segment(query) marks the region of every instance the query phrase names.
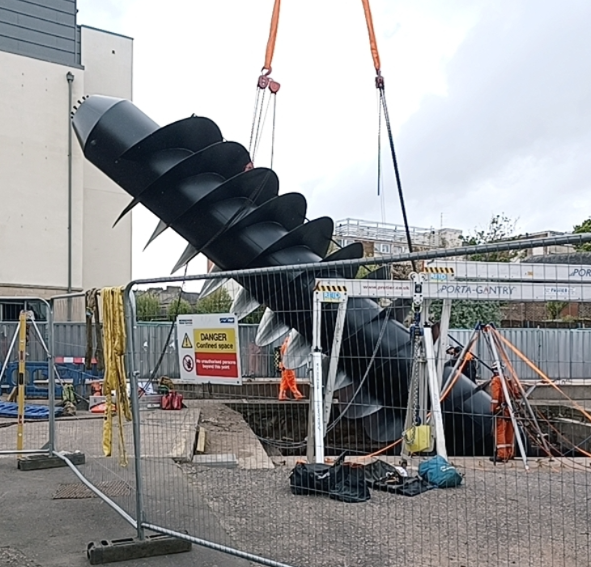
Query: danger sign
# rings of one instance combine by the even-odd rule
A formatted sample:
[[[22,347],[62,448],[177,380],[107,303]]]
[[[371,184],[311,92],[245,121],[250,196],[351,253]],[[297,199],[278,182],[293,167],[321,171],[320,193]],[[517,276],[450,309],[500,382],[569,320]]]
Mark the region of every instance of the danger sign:
[[[181,315],[177,317],[177,339],[181,346],[181,379],[199,383],[211,383],[241,385],[242,381],[237,318],[232,314],[203,314],[199,315]],[[191,355],[186,354],[188,348],[192,349],[191,362],[195,362],[191,366],[186,359]]]

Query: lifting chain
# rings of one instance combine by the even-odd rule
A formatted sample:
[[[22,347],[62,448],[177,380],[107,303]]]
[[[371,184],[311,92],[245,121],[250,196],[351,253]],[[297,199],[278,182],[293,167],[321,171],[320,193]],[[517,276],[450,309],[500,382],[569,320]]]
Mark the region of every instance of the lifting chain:
[[[421,425],[419,401],[419,365],[424,363],[424,347],[422,339],[423,333],[421,318],[424,298],[423,293],[423,284],[425,280],[425,276],[420,273],[412,272],[409,276],[413,284],[413,294],[412,303],[413,321],[410,328],[410,333],[414,343],[414,352],[412,366],[412,373],[411,382],[413,390],[410,394],[412,395],[413,411],[413,426]],[[415,440],[408,440],[412,443]]]

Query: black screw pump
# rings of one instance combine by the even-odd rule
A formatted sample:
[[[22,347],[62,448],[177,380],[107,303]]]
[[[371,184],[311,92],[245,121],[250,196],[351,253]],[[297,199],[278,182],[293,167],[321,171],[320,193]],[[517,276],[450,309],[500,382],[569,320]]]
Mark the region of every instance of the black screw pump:
[[[327,216],[306,222],[306,199],[296,192],[278,195],[279,181],[273,170],[253,166],[247,150],[239,143],[224,140],[217,125],[208,118],[194,116],[160,127],[128,100],[94,95],[84,99],[73,116],[73,127],[86,158],[132,196],[133,200],[121,216],[140,203],[161,219],[152,239],[169,227],[186,239],[189,245],[175,266],[174,272],[201,252],[224,271],[286,265],[318,263],[318,270],[293,270],[283,274],[235,277],[259,304],[267,305],[287,327],[294,328],[311,343],[312,288],[316,277],[353,278],[356,270],[325,266],[324,261],[363,257],[362,245],[355,243],[326,257],[333,232],[333,221]],[[378,442],[392,442],[401,436],[407,404],[408,387],[413,351],[410,332],[372,299],[350,298],[348,306],[340,360],[339,398],[347,403],[358,390],[344,417],[361,419],[368,436]],[[487,455],[492,453],[490,397],[462,375],[444,404],[444,419],[448,452],[452,455]],[[331,343],[336,312],[327,307],[323,321],[326,353]],[[376,342],[381,333],[382,340],[365,381],[359,386],[374,353]]]

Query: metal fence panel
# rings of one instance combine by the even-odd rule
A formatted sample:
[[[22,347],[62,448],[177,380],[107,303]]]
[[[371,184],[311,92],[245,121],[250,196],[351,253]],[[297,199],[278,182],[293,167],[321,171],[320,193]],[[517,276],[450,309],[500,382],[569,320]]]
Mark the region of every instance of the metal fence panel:
[[[242,325],[239,330],[240,354],[243,370],[243,385],[176,383],[172,398],[157,389],[161,376],[178,377],[178,346],[172,323],[136,323],[128,312],[128,329],[133,329],[126,361],[134,413],[134,422],[112,422],[113,453],[106,457],[103,447],[105,418],[102,414],[89,412],[90,392],[81,390],[76,415],[56,421],[57,449],[85,452],[87,462],[78,469],[94,486],[102,487],[116,503],[148,529],[192,538],[195,542],[270,565],[309,566],[358,565],[362,567],[411,563],[417,567],[508,564],[550,567],[591,564],[591,545],[581,526],[589,523],[591,428],[589,385],[562,383],[589,376],[589,329],[516,328],[515,324],[499,330],[499,339],[493,326],[481,328],[475,353],[486,365],[492,365],[491,343],[508,358],[503,371],[514,383],[535,381],[530,413],[521,394],[516,397],[516,435],[526,443],[523,456],[514,442],[500,443],[499,425],[508,423],[507,404],[495,415],[489,393],[491,370],[483,365],[473,382],[466,374],[453,381],[453,360],[444,359],[443,379],[452,385],[441,388],[443,428],[449,462],[463,475],[461,487],[436,489],[419,478],[419,471],[434,456],[432,451],[401,453],[401,447],[411,445],[405,419],[420,409],[423,423],[432,424],[425,388],[410,393],[410,378],[422,360],[399,313],[386,297],[348,301],[333,393],[324,400],[329,410],[323,438],[326,460],[315,468],[334,471],[317,480],[321,490],[304,496],[290,484],[306,461],[315,457],[312,389],[307,379],[313,329],[319,329],[322,376],[326,378],[338,318],[336,305],[324,304],[319,314],[320,328],[311,325],[315,275],[297,266],[279,273],[233,275],[245,285],[276,294],[277,312],[291,324]],[[86,326],[79,315],[74,321],[55,323],[55,356],[86,356]],[[283,377],[275,368],[275,352],[290,326],[304,338],[282,361],[299,360],[294,391],[278,400]],[[454,328],[439,344],[467,344],[476,337],[472,329]],[[73,305],[54,305],[58,312],[84,313],[84,299],[79,297]],[[152,374],[162,354],[150,395],[136,385]],[[504,446],[513,446],[514,452],[507,462],[489,461]],[[366,485],[359,502],[349,502],[360,473]],[[351,483],[348,497],[337,481],[347,470]],[[119,433],[128,455],[126,466],[120,461]],[[172,410],[176,393],[184,396],[182,407]],[[543,376],[560,381],[559,386],[543,386]],[[339,264],[334,268],[352,273],[350,265]],[[334,463],[342,455],[347,463],[342,469]],[[270,339],[257,346],[263,329]],[[284,298],[275,292],[288,282]],[[398,465],[409,475],[402,480]],[[292,346],[301,339],[291,334]]]
[[[262,556],[269,564],[308,565],[398,565],[437,566],[518,564],[550,567],[588,561],[591,556],[587,539],[576,534],[576,518],[590,520],[585,504],[576,496],[590,492],[586,462],[572,458],[573,438],[586,444],[585,433],[591,424],[572,423],[573,405],[556,405],[558,398],[533,402],[557,457],[553,461],[531,449],[532,439],[528,439],[529,473],[525,472],[519,456],[503,465],[488,461],[494,444],[493,422],[475,413],[471,400],[484,395],[483,411],[490,411],[490,395],[464,383],[465,395],[456,398],[457,407],[444,406],[445,433],[451,441],[448,447],[451,462],[463,476],[462,488],[433,490],[410,497],[389,485],[372,485],[369,501],[352,504],[319,494],[304,496],[291,493],[290,480],[299,462],[306,460],[310,430],[310,391],[307,381],[298,381],[304,400],[278,401],[279,378],[272,381],[245,381],[241,387],[211,387],[207,393],[186,383],[179,387],[187,407],[181,413],[154,411],[140,414],[141,464],[145,482],[143,501],[147,527],[188,534],[218,545]],[[359,333],[348,335],[341,356],[349,368],[359,372],[352,383],[340,377],[325,436],[327,464],[345,452],[348,461],[363,470],[374,462],[386,467],[400,464],[399,422],[388,422],[389,415],[404,415],[408,407],[369,388],[359,399],[355,390],[367,371],[368,359],[361,354],[380,341],[398,340],[394,326],[381,338],[376,331],[364,346]],[[520,380],[542,382],[531,365],[539,367],[552,381],[587,377],[590,370],[586,355],[591,335],[586,329],[500,328],[500,333],[516,350],[503,350]],[[145,341],[165,347],[167,337],[140,323],[135,355],[141,377],[155,365],[155,355]],[[245,368],[253,367],[246,344],[255,343],[256,325],[240,327],[242,361]],[[374,362],[377,371],[400,369],[406,355],[400,350],[388,360],[379,350]],[[442,345],[467,344],[474,332],[470,329],[452,329]],[[406,472],[416,479],[419,467],[430,455],[412,455]],[[489,348],[481,338],[474,353],[490,366],[494,360]],[[350,316],[365,320],[361,302],[349,302]],[[330,325],[322,329],[323,348],[330,352]],[[492,373],[481,366],[478,381],[484,388]],[[308,308],[303,297],[295,301],[299,316]],[[165,354],[172,362],[177,354],[169,343]],[[169,506],[162,506],[164,478]],[[327,305],[322,315],[329,320],[334,312]],[[297,370],[306,377],[306,364]],[[282,342],[276,338],[273,349]],[[480,429],[485,420],[489,428]]]
[[[97,367],[97,358],[95,328],[92,333],[91,368],[85,369],[86,346],[85,299],[84,294],[76,294],[70,297],[57,298],[52,301],[52,307],[58,318],[55,324],[55,346],[54,353],[58,375],[57,387],[73,384],[76,400],[74,413],[57,419],[55,429],[56,449],[70,455],[80,451],[84,456],[84,464],[77,466],[78,470],[86,479],[126,512],[135,514],[136,478],[134,473],[133,424],[123,419],[120,427],[117,412],[111,422],[105,418],[102,394],[102,372]],[[104,447],[106,426],[110,429],[112,448],[109,456],[105,452]],[[124,464],[122,446],[127,456],[127,464]],[[71,317],[71,321],[62,321],[65,315]],[[74,498],[65,493],[61,498]]]

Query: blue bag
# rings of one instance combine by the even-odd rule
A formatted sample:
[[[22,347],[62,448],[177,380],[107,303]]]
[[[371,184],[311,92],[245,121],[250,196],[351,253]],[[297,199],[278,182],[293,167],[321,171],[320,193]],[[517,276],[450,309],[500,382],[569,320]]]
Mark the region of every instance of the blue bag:
[[[441,456],[436,456],[421,463],[418,469],[419,476],[431,484],[439,488],[444,488],[457,487],[462,483],[463,477],[458,471]]]

